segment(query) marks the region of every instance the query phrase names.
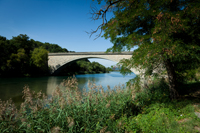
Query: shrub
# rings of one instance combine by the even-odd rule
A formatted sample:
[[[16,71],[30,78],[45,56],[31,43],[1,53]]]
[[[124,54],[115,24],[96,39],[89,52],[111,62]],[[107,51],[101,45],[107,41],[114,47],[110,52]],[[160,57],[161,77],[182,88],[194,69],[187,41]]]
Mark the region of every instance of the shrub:
[[[151,84],[145,88],[141,91],[136,93],[135,96],[134,101],[135,105],[142,107],[145,106],[155,103],[169,102],[170,101],[169,96],[169,89],[167,84],[164,79],[155,79],[155,81]]]

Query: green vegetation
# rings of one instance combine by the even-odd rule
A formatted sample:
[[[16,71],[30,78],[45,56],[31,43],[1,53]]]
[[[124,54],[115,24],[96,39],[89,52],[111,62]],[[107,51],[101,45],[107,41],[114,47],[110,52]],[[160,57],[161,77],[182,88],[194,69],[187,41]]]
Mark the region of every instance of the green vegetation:
[[[86,132],[115,133],[119,132],[130,133],[147,133],[145,132],[173,133],[188,132],[186,133],[200,132],[200,70],[199,66],[200,60],[200,44],[200,25],[199,21],[200,9],[199,1],[185,0],[162,0],[158,1],[144,0],[105,0],[106,6],[99,10],[92,8],[94,20],[102,19],[104,23],[97,28],[105,31],[103,37],[110,38],[114,46],[107,51],[118,51],[129,50],[134,46],[138,46],[131,59],[121,61],[121,72],[127,74],[127,68],[133,68],[146,70],[133,80],[128,83],[126,89],[124,86],[111,89],[108,85],[108,91],[105,91],[101,86],[97,86],[93,83],[89,83],[89,92],[81,92],[78,88],[78,84],[76,78],[70,78],[62,83],[65,88],[64,90],[57,88],[50,99],[40,93],[32,93],[28,87],[25,87],[23,92],[25,100],[18,111],[11,102],[0,102],[0,132]],[[23,49],[20,49],[15,53],[11,55],[9,63],[10,64],[25,60],[27,46]],[[106,16],[107,11],[113,11],[114,17],[107,23]],[[145,77],[147,84],[143,85],[142,78]],[[103,0],[97,0],[99,4]]]
[[[40,76],[49,75],[48,60],[48,52],[75,52],[66,50],[68,49],[62,48],[56,44],[44,43],[31,39],[26,35],[20,34],[20,35],[9,40],[8,40],[4,37],[0,36],[0,77],[4,77],[25,76]],[[71,75],[81,73],[103,73],[108,72],[110,71],[100,64],[96,62],[94,62],[90,63],[88,59],[81,59],[83,60],[76,61],[72,63],[61,71],[58,75]]]
[[[24,88],[24,101],[21,105],[19,111],[11,101],[4,102],[0,101],[0,132],[43,132],[62,133],[67,132],[71,133],[78,132],[97,132],[106,133],[113,132],[111,133],[119,132],[121,133],[126,132],[130,133],[135,132],[156,132],[163,133],[170,132],[168,133],[191,132],[200,132],[200,117],[196,117],[200,112],[200,103],[199,105],[200,95],[199,82],[185,84],[180,91],[182,94],[178,100],[170,101],[169,83],[162,79],[154,79],[149,87],[140,89],[133,86],[125,88],[123,86],[112,89],[108,86],[107,91],[105,91],[101,86],[97,86],[93,83],[89,82],[88,87],[91,89],[87,92],[85,91],[81,92],[78,87],[77,78],[69,78],[61,83],[61,86],[56,88],[50,99],[40,92],[36,93],[32,92],[26,85]],[[191,89],[190,93],[186,92]],[[189,94],[187,96],[183,93]]]
[[[44,43],[31,39],[26,35],[21,34],[16,37],[11,38],[13,39],[8,40],[4,37],[0,36],[0,76],[3,77],[24,76],[46,75],[48,74],[48,64],[47,66],[48,60],[48,52],[68,52],[68,50],[64,48],[64,49],[59,46],[56,44]]]
[[[37,48],[35,48],[32,53],[31,60],[33,65],[34,65],[38,68],[43,71],[47,71],[48,65],[47,67],[48,61],[47,63],[48,59],[48,51],[41,47]]]
[[[107,3],[99,9],[97,7],[91,6],[91,19],[96,20],[101,19],[102,24],[98,26],[96,30],[92,31],[91,35],[95,33],[99,30],[103,33],[103,37],[110,40],[114,45],[106,51],[118,52],[132,49],[135,46],[139,47],[133,53],[132,59],[127,59],[121,60],[120,64],[122,65],[121,70],[124,74],[128,73],[126,68],[133,68],[146,71],[141,73],[140,77],[148,78],[148,76],[160,75],[164,69],[166,70],[166,74],[169,78],[170,94],[171,99],[177,99],[179,94],[177,90],[181,83],[186,81],[185,73],[193,69],[198,69],[200,62],[200,23],[199,19],[200,11],[200,5],[199,1],[191,0],[160,0],[159,1],[147,0],[92,0],[100,3]],[[106,15],[110,10],[114,15],[108,22],[106,18]]]
[[[91,62],[87,59],[80,59],[82,60],[78,60],[70,63],[65,66],[63,70],[60,71],[58,75],[66,75],[87,74],[102,73],[106,73],[110,71],[110,69],[108,68],[106,68],[102,65],[97,62]]]

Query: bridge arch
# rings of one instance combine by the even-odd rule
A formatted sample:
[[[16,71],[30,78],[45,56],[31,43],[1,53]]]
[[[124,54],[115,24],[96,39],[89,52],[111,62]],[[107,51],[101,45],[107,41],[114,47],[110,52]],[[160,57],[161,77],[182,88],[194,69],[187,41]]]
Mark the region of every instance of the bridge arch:
[[[118,63],[121,59],[127,59],[131,58],[132,54],[132,52],[113,53],[95,52],[79,52],[77,53],[49,53],[48,56],[49,57],[48,64],[51,69],[51,74],[53,74],[57,73],[67,64],[74,61],[86,58],[97,58],[109,60],[114,61]],[[137,75],[139,73],[136,69],[132,68],[131,71]]]

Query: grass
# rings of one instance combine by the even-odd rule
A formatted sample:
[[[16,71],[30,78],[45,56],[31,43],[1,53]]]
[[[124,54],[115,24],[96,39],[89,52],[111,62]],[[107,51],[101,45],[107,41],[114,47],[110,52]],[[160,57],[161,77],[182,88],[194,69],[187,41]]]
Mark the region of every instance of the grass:
[[[88,92],[80,92],[77,86],[78,86],[77,80],[73,77],[63,81],[62,86],[65,86],[65,91],[57,87],[51,98],[47,98],[44,94],[32,92],[27,86],[24,87],[23,96],[24,100],[19,110],[14,105],[11,100],[7,101],[0,101],[0,132],[36,132],[40,133],[44,132],[61,133],[71,132],[72,133],[78,132],[94,133],[98,132],[103,133],[115,133],[119,132],[134,133],[144,133],[142,132],[153,133],[157,132],[162,133],[168,132],[171,133],[200,132],[200,120],[194,112],[200,112],[199,95],[196,94],[200,89],[200,83],[198,82],[188,83],[180,87],[179,93],[181,94],[180,98],[176,101],[172,101],[169,99],[168,84],[162,79],[158,79],[146,88],[140,90],[136,89],[132,86],[127,88],[123,86],[118,86],[111,90],[108,85],[108,91],[104,91],[103,86],[96,86],[94,82],[89,82],[88,85],[90,89]]]

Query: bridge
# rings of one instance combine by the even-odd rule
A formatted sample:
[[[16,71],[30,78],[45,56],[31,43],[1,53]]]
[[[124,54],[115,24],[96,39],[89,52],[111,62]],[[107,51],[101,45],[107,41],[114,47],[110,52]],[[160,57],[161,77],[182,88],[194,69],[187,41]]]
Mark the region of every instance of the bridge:
[[[107,52],[109,53],[101,52],[77,52],[73,53],[49,53],[48,56],[49,60],[48,61],[48,65],[51,69],[51,74],[54,74],[59,73],[60,70],[65,67],[65,65],[74,61],[86,58],[98,58],[105,59],[117,62],[117,63],[122,59],[128,59],[132,57],[132,52],[125,52],[117,53]],[[131,71],[137,75],[138,73],[139,75],[139,71],[135,70],[137,69],[132,68]]]

